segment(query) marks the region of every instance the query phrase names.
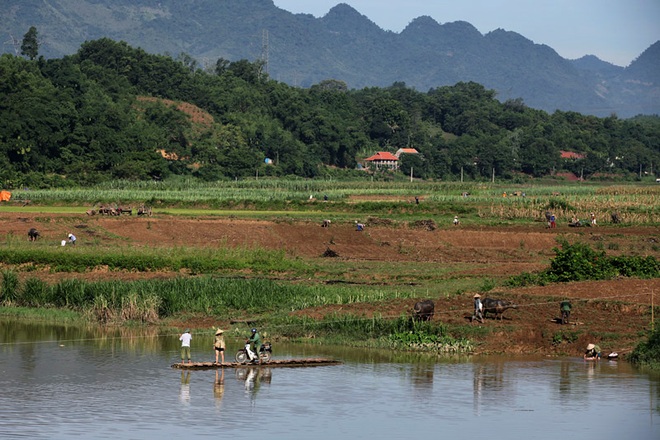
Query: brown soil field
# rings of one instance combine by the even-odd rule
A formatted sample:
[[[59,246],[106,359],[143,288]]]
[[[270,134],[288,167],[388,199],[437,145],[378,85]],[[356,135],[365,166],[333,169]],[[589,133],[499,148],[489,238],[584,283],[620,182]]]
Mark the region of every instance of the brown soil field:
[[[540,270],[548,266],[560,234],[570,241],[582,240],[595,247],[599,242],[608,254],[637,255],[660,257],[660,231],[654,227],[621,227],[609,225],[576,229],[565,227],[550,230],[537,223],[521,226],[484,227],[466,225],[443,227],[433,230],[406,224],[368,223],[364,231],[358,233],[351,223],[332,223],[328,229],[311,222],[275,221],[209,217],[182,217],[159,215],[149,218],[139,218],[135,216],[109,217],[57,214],[35,214],[0,212],[0,237],[27,237],[27,231],[34,226],[42,233],[41,244],[51,241],[55,247],[72,231],[78,238],[78,246],[110,246],[197,247],[250,246],[272,249],[284,249],[288,256],[314,260],[331,248],[344,263],[358,267],[366,261],[447,266],[457,267],[450,276],[501,280],[512,275]],[[488,318],[484,324],[470,323],[473,291],[458,295],[428,294],[436,304],[435,319],[463,329],[467,337],[475,341],[479,353],[534,353],[579,355],[590,341],[599,344],[605,352],[629,353],[651,326],[651,304],[657,304],[660,291],[660,280],[622,279],[606,281],[573,282],[559,285],[518,288],[498,287],[481,296],[505,299],[515,302],[519,307],[505,311],[503,320]],[[317,318],[332,313],[347,313],[368,317],[375,313],[393,317],[410,311],[416,299],[387,301],[379,304],[332,306],[295,312]],[[131,279],[180,276],[180,273],[116,273],[97,268],[86,273],[55,273],[34,271],[22,273],[22,277],[38,277],[52,283],[67,277],[92,280],[111,279]],[[559,300],[570,297],[574,305],[570,325],[563,326],[555,322],[559,314]],[[399,284],[403,290],[414,278],[414,273],[404,280],[382,273],[371,276],[368,283]],[[202,318],[179,324],[206,328],[217,322],[212,318]],[[341,282],[361,284],[363,272],[353,276],[349,272]],[[465,326],[485,326],[488,331],[468,333]]]

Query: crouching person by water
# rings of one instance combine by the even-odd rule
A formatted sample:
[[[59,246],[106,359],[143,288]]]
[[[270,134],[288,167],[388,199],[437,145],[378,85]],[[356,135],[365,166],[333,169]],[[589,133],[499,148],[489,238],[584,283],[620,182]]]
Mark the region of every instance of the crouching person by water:
[[[192,338],[192,336],[189,329],[186,329],[183,334],[178,338],[182,342],[181,349],[181,364],[184,364],[184,359],[188,358],[188,363],[192,365],[191,356],[190,345]]]
[[[584,359],[587,360],[599,360],[601,357],[601,351],[600,347],[594,344],[588,344],[584,355]]]

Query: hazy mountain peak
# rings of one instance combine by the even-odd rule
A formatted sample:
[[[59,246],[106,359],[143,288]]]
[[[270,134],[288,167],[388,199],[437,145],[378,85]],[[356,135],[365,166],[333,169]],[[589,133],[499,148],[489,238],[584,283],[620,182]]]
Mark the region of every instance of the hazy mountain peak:
[[[660,85],[660,40],[650,46],[625,69],[626,74],[629,80],[634,81],[641,81],[647,83],[649,85],[653,84],[657,86]]]
[[[444,29],[450,30],[453,32],[463,32],[467,34],[473,34],[473,36],[482,36],[481,32],[478,29],[468,22],[464,21],[455,21],[453,22],[448,22],[442,25]]]
[[[355,32],[360,33],[364,33],[365,30],[383,30],[366,16],[360,13],[351,6],[345,3],[340,3],[329,10],[329,11],[325,16],[320,19],[325,25],[332,29],[342,29],[346,30],[350,29]]]
[[[409,28],[428,29],[435,29],[440,28],[440,24],[436,20],[429,16],[424,15],[413,19],[406,27],[404,30]]]
[[[340,3],[330,9],[323,19],[333,19],[337,18],[352,19],[364,19],[369,20],[367,17],[359,13],[356,9],[349,5],[345,3]]]

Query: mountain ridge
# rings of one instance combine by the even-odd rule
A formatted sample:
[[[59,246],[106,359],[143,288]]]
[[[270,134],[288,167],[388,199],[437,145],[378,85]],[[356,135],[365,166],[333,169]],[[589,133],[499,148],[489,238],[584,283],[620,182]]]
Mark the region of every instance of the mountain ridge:
[[[75,53],[84,41],[105,37],[126,42],[149,52],[176,55],[185,53],[198,60],[202,67],[209,67],[218,59],[264,59],[269,74],[274,79],[294,85],[308,87],[327,79],[343,80],[350,88],[385,87],[399,81],[422,91],[464,81],[476,81],[497,92],[498,100],[522,98],[528,106],[552,112],[556,109],[605,116],[614,113],[622,117],[660,113],[660,41],[652,45],[625,68],[591,58],[572,60],[563,59],[551,46],[538,44],[515,32],[499,29],[483,34],[468,22],[460,21],[441,24],[428,15],[415,18],[399,33],[384,30],[346,3],[339,3],[318,19],[308,14],[294,14],[274,5],[273,0],[51,0],[47,2],[35,0],[9,0],[8,19],[0,27],[0,32],[17,40],[34,24],[42,41],[40,53],[47,57],[59,57]],[[14,48],[5,43],[3,52],[13,52]]]

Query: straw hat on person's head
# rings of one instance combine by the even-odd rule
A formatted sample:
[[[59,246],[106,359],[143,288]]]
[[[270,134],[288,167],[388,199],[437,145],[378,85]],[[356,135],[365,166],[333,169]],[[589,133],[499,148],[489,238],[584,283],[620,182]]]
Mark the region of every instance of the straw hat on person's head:
[[[190,332],[190,328],[189,330],[188,328],[184,330],[184,333],[189,333]]]
[[[216,332],[214,333],[217,335],[224,333],[224,330],[223,330],[219,328],[218,328]]]
[[[591,350],[595,348],[595,345],[593,344],[588,344],[586,349],[589,350]]]
[[[474,298],[480,298],[480,294],[476,293],[473,297]]]

